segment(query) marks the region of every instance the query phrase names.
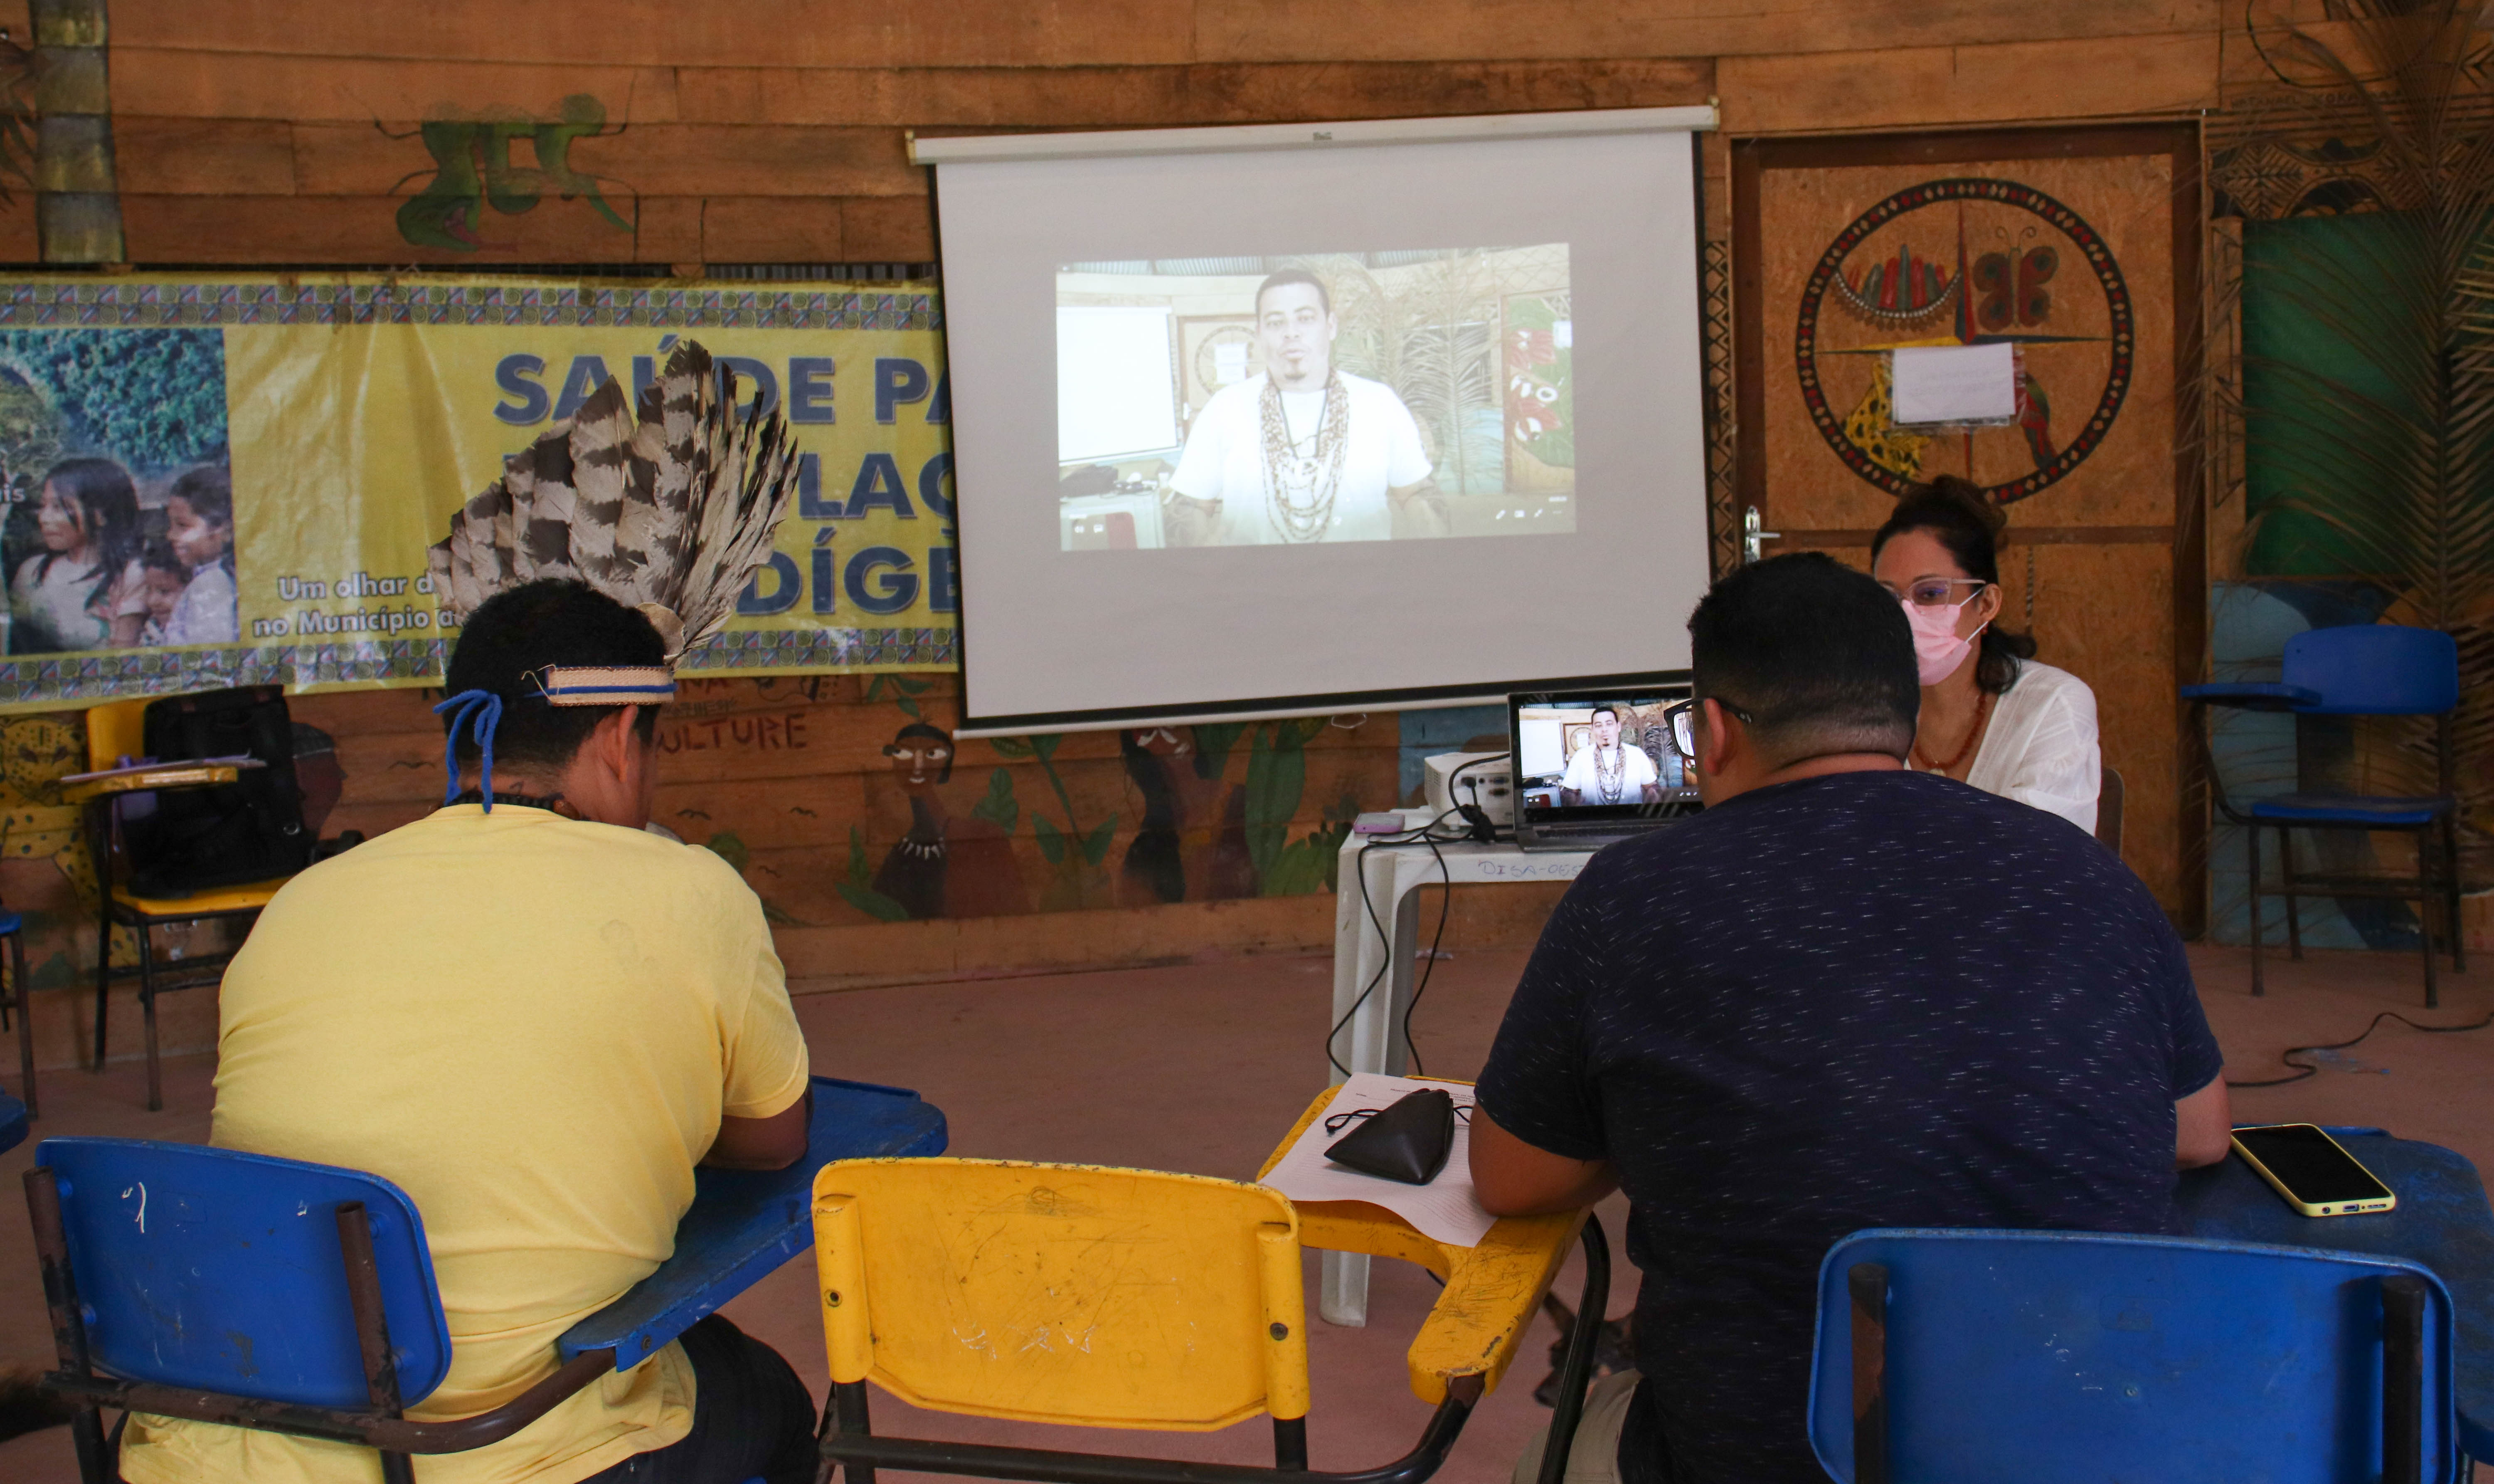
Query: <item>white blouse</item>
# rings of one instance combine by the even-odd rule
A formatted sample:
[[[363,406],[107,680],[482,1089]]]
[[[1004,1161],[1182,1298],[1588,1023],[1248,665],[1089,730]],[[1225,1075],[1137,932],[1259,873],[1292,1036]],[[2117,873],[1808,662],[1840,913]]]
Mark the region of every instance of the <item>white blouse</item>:
[[[2101,773],[2096,705],[2089,686],[2065,671],[2025,659],[2009,689],[1995,698],[1990,723],[1966,780],[1973,787],[2058,815],[2092,834],[2096,828]]]

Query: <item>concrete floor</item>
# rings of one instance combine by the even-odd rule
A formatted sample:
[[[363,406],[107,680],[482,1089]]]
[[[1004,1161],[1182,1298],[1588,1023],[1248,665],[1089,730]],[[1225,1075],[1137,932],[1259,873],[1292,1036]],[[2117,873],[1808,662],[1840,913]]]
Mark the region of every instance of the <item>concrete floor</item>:
[[[798,1006],[819,1072],[917,1087],[948,1112],[955,1154],[1102,1163],[1246,1178],[1324,1080],[1321,1050],[1330,993],[1330,960],[1309,956],[801,996]],[[2237,1080],[2278,1075],[2285,1047],[2355,1036],[2379,1011],[2401,1011],[2427,1024],[2461,1025],[2494,1009],[2494,974],[2445,975],[2443,1009],[2422,1013],[2418,961],[2406,954],[2325,954],[2295,964],[2271,957],[2268,998],[2252,1000],[2241,950],[2193,949],[2204,1002]],[[2454,1148],[2481,1166],[2494,1157],[2494,1034],[2427,1036],[2392,1022],[2299,1084],[2236,1092],[2237,1120],[2373,1124]],[[1401,1354],[1438,1290],[1419,1269],[1380,1261],[1367,1329],[1312,1325],[1311,1463],[1323,1469],[1368,1467],[1400,1455],[1429,1412],[1407,1389]],[[167,1063],[166,1112],[146,1114],[139,1068],[46,1075],[41,1136],[76,1133],[194,1140],[205,1137],[211,1094],[208,1057]],[[1477,1070],[1525,955],[1494,951],[1441,960],[1414,1029],[1431,1073],[1468,1077]],[[878,1432],[1269,1464],[1269,1428],[1261,1420],[1219,1434],[1182,1437],[1050,1429],[918,1412],[878,1395]],[[1440,1477],[1453,1484],[1504,1481],[1528,1434],[1547,1415],[1530,1398],[1551,1332],[1543,1320],[1511,1379],[1483,1404]],[[827,1376],[808,1263],[801,1258],[728,1306],[733,1320],[777,1347],[821,1396]],[[0,1223],[0,1367],[51,1361],[26,1226],[13,1200]],[[76,1477],[64,1431],[0,1442],[0,1477],[21,1484],[69,1484]],[[33,1141],[0,1157],[0,1177],[14,1190],[34,1150]],[[1613,1314],[1632,1305],[1635,1275],[1624,1265],[1614,1282]],[[1625,1222],[1615,1197],[1603,1214],[1617,1247]],[[1572,1303],[1578,1281],[1571,1267],[1560,1289]]]

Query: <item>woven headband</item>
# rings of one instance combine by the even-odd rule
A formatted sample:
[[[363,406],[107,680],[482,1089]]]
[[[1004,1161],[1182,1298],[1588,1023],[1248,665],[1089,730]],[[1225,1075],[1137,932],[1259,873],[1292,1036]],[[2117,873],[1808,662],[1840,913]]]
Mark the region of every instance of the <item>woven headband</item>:
[[[531,674],[543,699],[553,707],[662,705],[674,696],[676,688],[672,671],[664,666],[597,667],[548,667]],[[483,812],[491,814],[494,799],[492,776],[494,737],[504,708],[503,698],[484,689],[470,689],[448,698],[432,709],[438,714],[448,712],[452,716],[445,737],[445,805],[455,803],[464,791],[456,756],[457,741],[464,725],[475,739],[480,754],[480,785]]]

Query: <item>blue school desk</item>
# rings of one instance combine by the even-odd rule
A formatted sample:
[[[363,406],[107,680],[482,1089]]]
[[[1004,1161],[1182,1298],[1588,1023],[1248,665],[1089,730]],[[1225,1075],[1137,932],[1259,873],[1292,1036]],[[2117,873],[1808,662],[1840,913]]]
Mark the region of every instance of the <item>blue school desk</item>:
[[[2447,1147],[2388,1136],[2382,1130],[2332,1128],[2330,1132],[2396,1194],[2398,1207],[2388,1213],[2309,1219],[2295,1212],[2241,1160],[2231,1155],[2216,1166],[2183,1173],[2177,1181],[2177,1205],[2189,1235],[2406,1257],[2421,1263],[2441,1278],[2453,1299],[2457,1410],[2461,1447],[2472,1459],[2494,1460],[2494,1212],[2475,1166]]]
[[[939,1156],[948,1145],[948,1127],[942,1111],[905,1089],[815,1076],[807,1151],[794,1165],[774,1171],[697,1168],[695,1199],[678,1226],[674,1257],[619,1299],[568,1330],[558,1341],[559,1354],[567,1363],[583,1353],[613,1348],[617,1372],[630,1369],[704,1317],[812,1247],[811,1185],[823,1166],[848,1158]]]

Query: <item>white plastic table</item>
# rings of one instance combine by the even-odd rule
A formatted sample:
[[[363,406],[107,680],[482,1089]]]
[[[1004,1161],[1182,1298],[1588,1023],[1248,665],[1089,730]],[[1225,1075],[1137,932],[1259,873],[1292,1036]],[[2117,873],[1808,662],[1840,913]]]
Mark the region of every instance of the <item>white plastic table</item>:
[[[1326,1065],[1330,1083],[1341,1083],[1352,1073],[1407,1074],[1411,1053],[1401,1029],[1414,983],[1414,957],[1421,948],[1417,888],[1433,884],[1513,884],[1572,880],[1591,858],[1591,852],[1525,853],[1512,844],[1439,843],[1435,855],[1425,843],[1375,844],[1379,837],[1353,833],[1341,848],[1338,866],[1332,1022],[1337,1025]],[[1321,1316],[1333,1324],[1355,1327],[1365,1324],[1370,1257],[1364,1254],[1326,1252],[1322,1255]],[[1431,815],[1426,809],[1403,811],[1410,825],[1423,825]]]

